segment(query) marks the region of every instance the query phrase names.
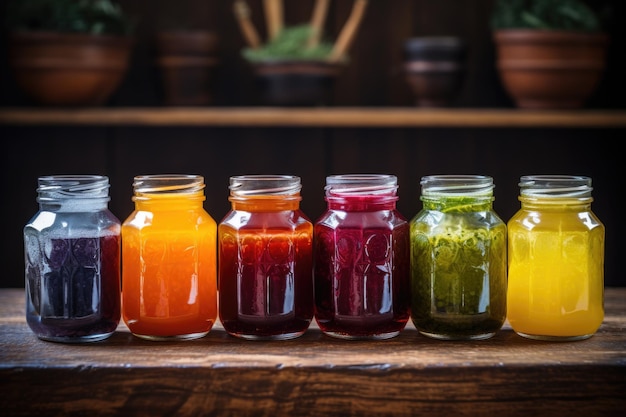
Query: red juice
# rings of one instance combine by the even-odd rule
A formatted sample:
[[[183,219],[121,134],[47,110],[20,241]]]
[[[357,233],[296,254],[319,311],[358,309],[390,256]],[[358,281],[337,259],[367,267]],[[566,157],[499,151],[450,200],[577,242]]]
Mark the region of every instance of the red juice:
[[[218,227],[218,278],[220,319],[228,334],[246,339],[290,339],[302,335],[309,326],[314,314],[312,266],[312,224],[299,209],[299,181],[291,177],[266,177],[246,176],[233,178],[232,183],[256,187],[253,192],[258,194],[241,196],[236,194],[231,199],[233,207]],[[264,195],[264,190],[274,191],[285,187],[284,195]]]

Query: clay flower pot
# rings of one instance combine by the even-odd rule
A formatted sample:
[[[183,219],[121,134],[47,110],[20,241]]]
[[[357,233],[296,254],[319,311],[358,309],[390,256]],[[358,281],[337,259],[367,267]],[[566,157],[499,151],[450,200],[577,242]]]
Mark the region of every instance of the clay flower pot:
[[[494,32],[497,55],[497,66],[503,85],[519,108],[552,109],[579,108],[584,106],[584,101],[595,91],[606,65],[605,61],[608,38],[606,34],[555,30],[545,30],[503,29]]]
[[[320,61],[290,60],[276,60],[272,61],[254,62],[252,66],[260,103],[269,106],[323,106],[329,104],[334,83],[342,64]]]
[[[126,74],[132,49],[132,40],[128,37],[108,35],[96,35],[73,33],[35,32],[14,32],[9,35],[9,62],[17,83],[23,91],[40,104],[66,106],[99,105],[104,104],[118,87]]]
[[[218,42],[217,36],[213,32],[198,30],[172,30],[162,32],[157,34],[157,44],[158,56],[157,63],[160,69],[165,104],[173,106],[191,106],[212,104],[213,100],[212,87],[214,67],[217,63],[216,54]]]
[[[464,40],[454,37],[415,37],[404,41],[404,71],[406,80],[414,93],[416,105],[422,107],[442,107],[450,105],[462,86],[465,73],[466,47]]]

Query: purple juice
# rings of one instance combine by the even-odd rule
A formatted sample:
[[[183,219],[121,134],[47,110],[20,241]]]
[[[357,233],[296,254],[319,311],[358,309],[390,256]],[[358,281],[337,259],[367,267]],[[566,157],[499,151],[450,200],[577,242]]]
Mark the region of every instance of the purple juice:
[[[26,254],[26,284],[27,306],[26,313],[28,325],[38,337],[46,340],[68,342],[94,341],[104,339],[114,332],[120,320],[120,244],[119,235],[111,234],[98,237],[54,238],[25,234]]]

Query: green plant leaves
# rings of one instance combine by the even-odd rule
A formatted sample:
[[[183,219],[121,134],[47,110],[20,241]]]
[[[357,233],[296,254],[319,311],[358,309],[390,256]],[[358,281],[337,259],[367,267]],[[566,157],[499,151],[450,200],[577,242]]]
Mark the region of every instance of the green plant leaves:
[[[46,31],[77,33],[106,34],[130,34],[133,29],[133,24],[120,7],[109,0],[20,0],[11,2],[8,8],[6,20],[7,26],[13,30]]]

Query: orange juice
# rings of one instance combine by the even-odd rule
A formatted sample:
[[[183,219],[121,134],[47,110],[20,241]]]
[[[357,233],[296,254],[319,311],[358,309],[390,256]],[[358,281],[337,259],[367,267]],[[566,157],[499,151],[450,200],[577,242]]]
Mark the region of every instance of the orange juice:
[[[571,189],[567,195],[521,195],[522,208],[508,223],[509,242],[508,259],[509,270],[508,274],[507,317],[513,329],[522,336],[546,340],[574,340],[587,338],[594,334],[600,326],[604,317],[603,301],[604,295],[604,226],[590,210],[591,196],[571,194]]]
[[[122,226],[122,275],[123,319],[133,334],[150,339],[189,339],[206,335],[213,325],[217,317],[216,223],[201,206],[204,198],[202,177],[190,176],[144,176],[135,178],[135,210],[125,221]]]

